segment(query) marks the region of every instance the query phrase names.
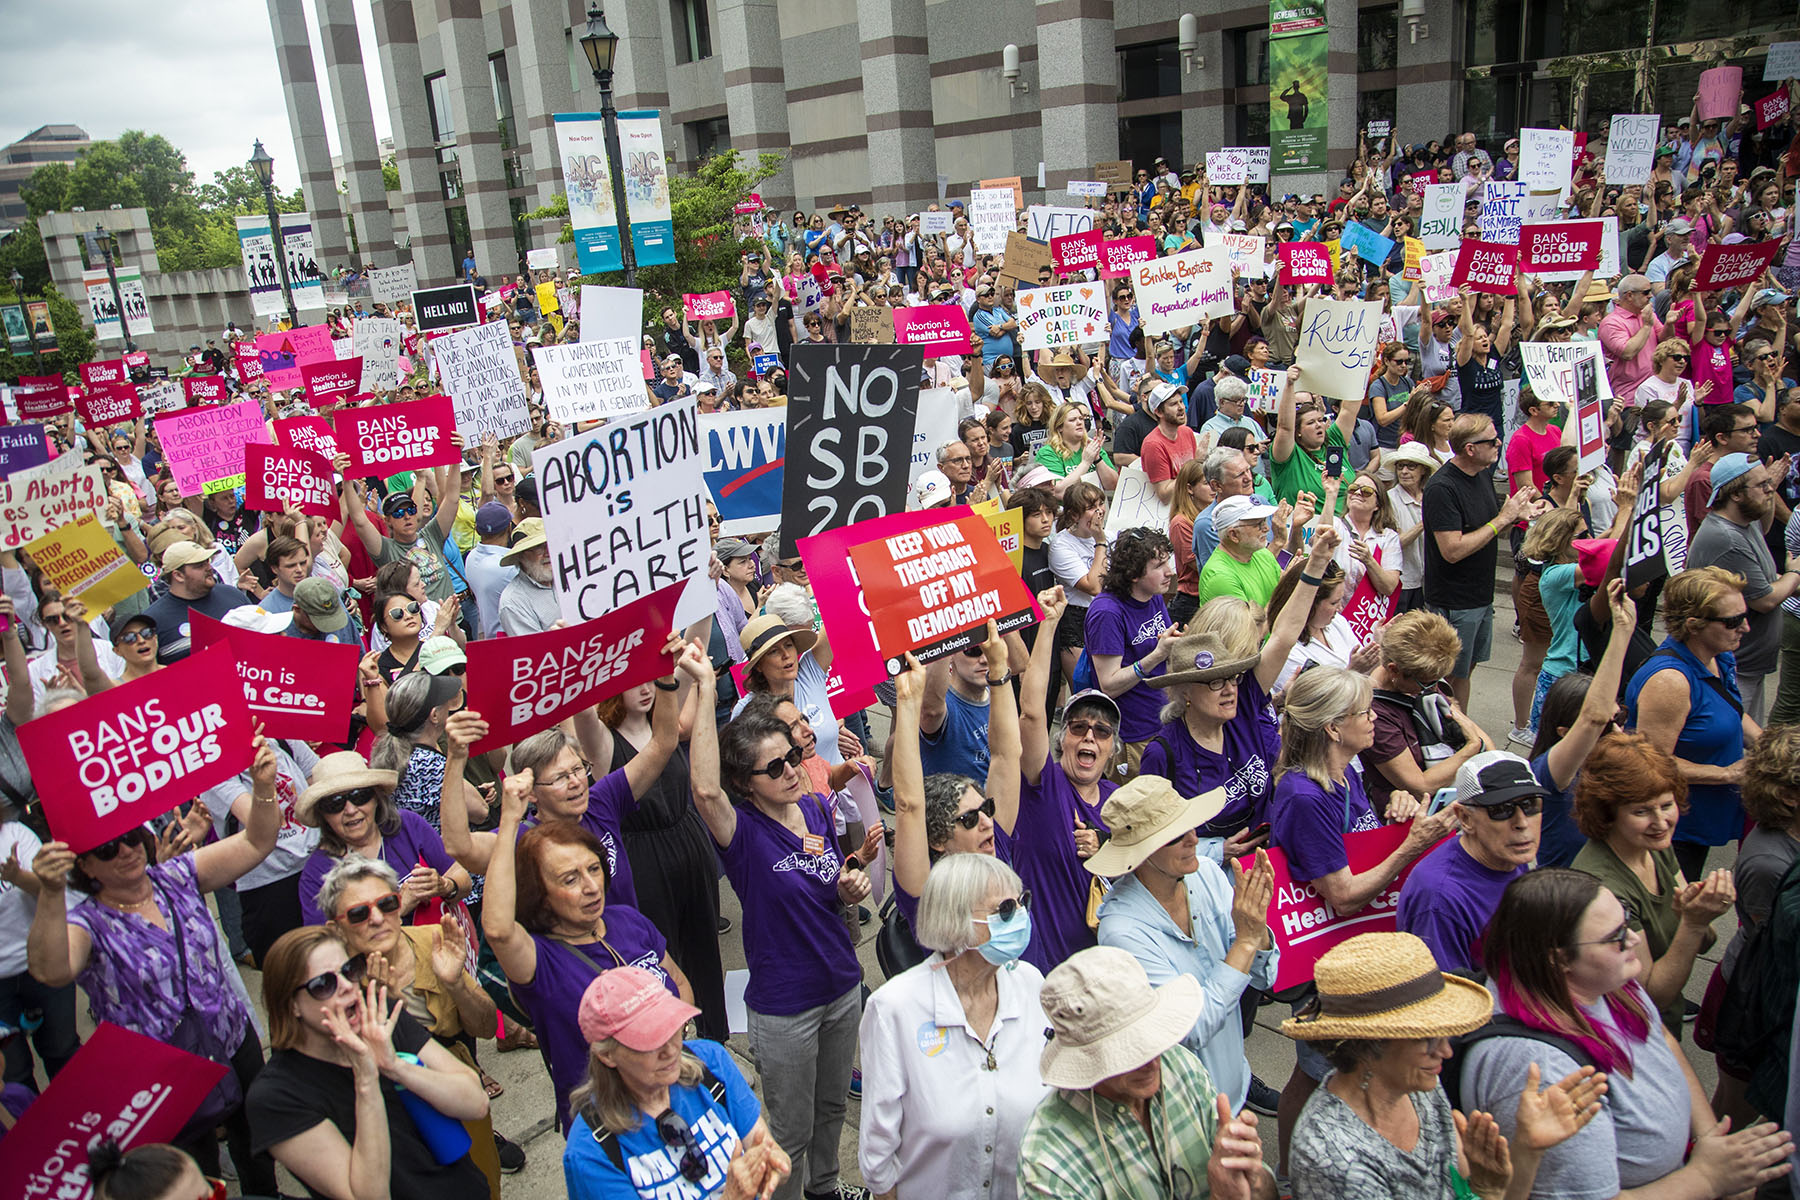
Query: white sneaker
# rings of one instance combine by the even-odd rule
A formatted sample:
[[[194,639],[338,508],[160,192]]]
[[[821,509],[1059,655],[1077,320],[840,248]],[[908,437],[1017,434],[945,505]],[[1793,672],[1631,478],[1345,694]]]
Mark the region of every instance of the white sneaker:
[[[1529,749],[1536,742],[1536,734],[1528,729],[1515,727],[1510,730],[1508,743],[1518,743]]]

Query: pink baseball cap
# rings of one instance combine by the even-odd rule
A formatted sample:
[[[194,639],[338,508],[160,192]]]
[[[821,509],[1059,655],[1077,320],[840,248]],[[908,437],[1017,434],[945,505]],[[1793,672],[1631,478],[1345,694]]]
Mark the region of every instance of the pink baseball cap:
[[[1617,538],[1586,538],[1574,540],[1571,544],[1578,554],[1578,570],[1584,582],[1591,587],[1598,587],[1604,577],[1608,565],[1613,555],[1617,542]]]
[[[691,1019],[698,1016],[701,1011],[670,993],[658,976],[642,968],[626,966],[604,971],[587,986],[578,1007],[577,1022],[582,1035],[590,1044],[610,1038],[633,1050],[646,1053],[661,1048]]]

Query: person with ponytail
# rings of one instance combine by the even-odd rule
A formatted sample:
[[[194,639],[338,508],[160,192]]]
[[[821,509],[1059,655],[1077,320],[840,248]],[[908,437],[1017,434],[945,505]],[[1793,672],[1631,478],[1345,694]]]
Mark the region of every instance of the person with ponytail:
[[[209,1200],[224,1196],[224,1182],[206,1176],[190,1156],[177,1147],[161,1143],[147,1143],[124,1151],[114,1139],[106,1138],[93,1145],[88,1152],[88,1169],[94,1200]],[[385,1193],[370,1200],[384,1200]]]

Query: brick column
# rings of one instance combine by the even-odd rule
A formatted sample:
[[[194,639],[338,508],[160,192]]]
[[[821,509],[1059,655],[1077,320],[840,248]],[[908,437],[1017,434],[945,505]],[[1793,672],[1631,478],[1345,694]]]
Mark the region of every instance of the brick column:
[[[658,0],[613,0],[605,9],[609,26],[621,38],[615,56],[614,94],[616,106],[622,110],[656,109],[668,116],[671,106],[668,78],[667,5]],[[598,91],[585,72],[579,93],[583,109],[599,110]],[[573,19],[578,39],[586,21],[582,0],[571,0],[572,8],[581,10],[582,15]],[[679,152],[679,130],[671,130],[671,146]]]
[[[453,253],[450,243],[414,16],[412,0],[371,0],[404,206],[407,212],[411,257],[420,286],[446,285],[454,280],[461,257]]]
[[[272,33],[297,162],[302,192],[311,217],[317,257],[324,268],[349,264],[349,250],[341,206],[335,188],[320,95],[303,8],[286,0],[267,0]]]
[[[863,69],[863,100],[866,112],[867,148],[873,205],[900,205],[912,212],[936,200],[937,167],[930,74],[930,46],[925,36],[926,14],[924,0],[859,0],[857,7]]]
[[[495,110],[495,101],[480,0],[438,0],[439,42],[447,78],[465,203],[473,252],[479,272],[491,281],[521,271],[507,198],[508,187]]]
[[[718,0],[718,26],[713,46],[721,54],[729,126],[733,145],[752,160],[762,151],[788,151],[790,144],[785,77],[779,21],[775,0]],[[779,171],[761,184],[760,191],[767,202],[777,207],[792,206],[795,192],[794,175],[790,159]]]
[[[1063,187],[1069,179],[1090,179],[1094,163],[1119,158],[1118,105],[1118,63],[1114,36],[1115,10],[1113,0],[1036,0],[1038,93],[1048,185],[1052,192]]]
[[[379,145],[373,120],[370,97],[352,0],[318,0],[320,31],[342,149],[348,203],[357,236],[360,261],[388,265],[394,258],[394,233],[383,182]]]
[[[523,3],[511,5],[518,52],[507,61],[518,97],[514,123],[519,127],[523,163],[528,167],[534,192],[530,208],[544,207],[562,190],[562,177],[554,129],[553,114],[582,111],[585,99],[571,88],[565,34],[571,26],[571,14],[558,4]],[[529,225],[532,247],[555,246],[560,235],[561,221],[539,221]],[[574,257],[572,247],[560,252],[572,264]],[[580,37],[581,21],[574,21],[576,36]]]

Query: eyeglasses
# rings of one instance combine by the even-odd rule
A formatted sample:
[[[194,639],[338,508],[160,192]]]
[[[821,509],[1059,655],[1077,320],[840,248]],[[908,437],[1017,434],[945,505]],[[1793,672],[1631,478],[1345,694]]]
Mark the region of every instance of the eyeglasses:
[[[1406,366],[1411,364],[1413,360],[1409,357],[1397,357],[1389,360],[1392,365]]]
[[[317,804],[318,811],[323,815],[335,815],[341,812],[349,805],[361,807],[373,802],[377,794],[374,788],[359,788],[324,796]]]
[[[579,765],[552,777],[547,777],[537,781],[537,785],[553,790],[561,789],[572,781],[580,781],[584,785],[592,779],[590,765],[584,761]]]
[[[383,510],[386,515],[392,517],[404,517],[417,515],[418,511],[417,505],[409,499],[403,501],[385,505]]]
[[[1686,362],[1690,361],[1690,355],[1684,354],[1671,354],[1669,357],[1671,361]]]
[[[1629,947],[1635,932],[1631,926],[1638,918],[1635,908],[1629,903],[1621,902],[1625,919],[1618,928],[1604,937],[1593,941],[1577,941],[1573,945],[1614,945],[1619,952],[1625,952]]]
[[[1065,731],[1079,738],[1091,735],[1097,740],[1104,740],[1112,737],[1115,732],[1115,726],[1105,722],[1078,719],[1065,723]]]
[[[357,904],[346,909],[343,918],[349,924],[358,925],[366,923],[371,917],[375,909],[389,916],[399,911],[400,905],[400,896],[395,892],[389,892],[377,898],[372,902]]]
[[[1538,815],[1542,809],[1542,798],[1533,796],[1489,806],[1480,806],[1490,820],[1497,822],[1510,821],[1517,812],[1529,817]]]
[[[789,767],[798,769],[804,758],[804,752],[796,745],[784,755],[769,761],[767,765],[759,770],[753,771],[752,775],[764,775],[772,780],[781,780]]]
[[[496,476],[495,481],[496,485],[507,485],[515,483],[515,476],[511,474]]]
[[[1347,496],[1360,496],[1373,497],[1378,495],[1378,491],[1375,487],[1368,485],[1356,485],[1347,490]]]
[[[1704,619],[1711,623],[1717,623],[1728,629],[1743,629],[1749,624],[1749,615],[1747,611],[1731,616],[1710,616]]]
[[[1008,924],[1020,910],[1029,911],[1031,900],[1031,893],[1029,889],[1022,889],[1019,898],[1008,897],[1000,901],[988,919],[972,918],[973,923],[990,925],[996,920],[1002,924]]]
[[[1501,439],[1496,435],[1491,437],[1471,440],[1466,444],[1470,446],[1495,445],[1500,444]]]
[[[408,616],[417,616],[422,609],[418,602],[411,602],[404,605],[394,607],[386,610],[386,618],[391,621],[396,621]]]
[[[656,1119],[657,1130],[665,1145],[682,1147],[682,1155],[679,1167],[682,1177],[690,1183],[697,1183],[708,1175],[710,1167],[686,1121],[672,1110],[668,1110]]]
[[[60,612],[52,615],[40,615],[41,622],[46,625],[59,625],[67,623],[72,619],[65,613]]]
[[[972,830],[978,827],[983,816],[993,819],[997,808],[996,801],[991,797],[987,797],[983,803],[975,808],[957,813],[952,820],[962,828],[966,830]]]
[[[139,629],[122,633],[114,639],[117,643],[125,645],[135,645],[141,643],[156,641],[157,633],[154,629]]]
[[[1241,687],[1243,675],[1239,674],[1203,681],[1208,690],[1218,693],[1230,688],[1234,690]]]
[[[792,561],[785,561],[778,563],[781,569],[794,573],[804,575],[808,573],[804,562],[800,560],[794,560]]]
[[[298,991],[304,990],[313,1000],[323,1003],[328,1000],[337,992],[340,979],[360,987],[366,975],[367,959],[366,954],[357,954],[347,959],[338,969],[324,972],[307,980],[293,990]]]

